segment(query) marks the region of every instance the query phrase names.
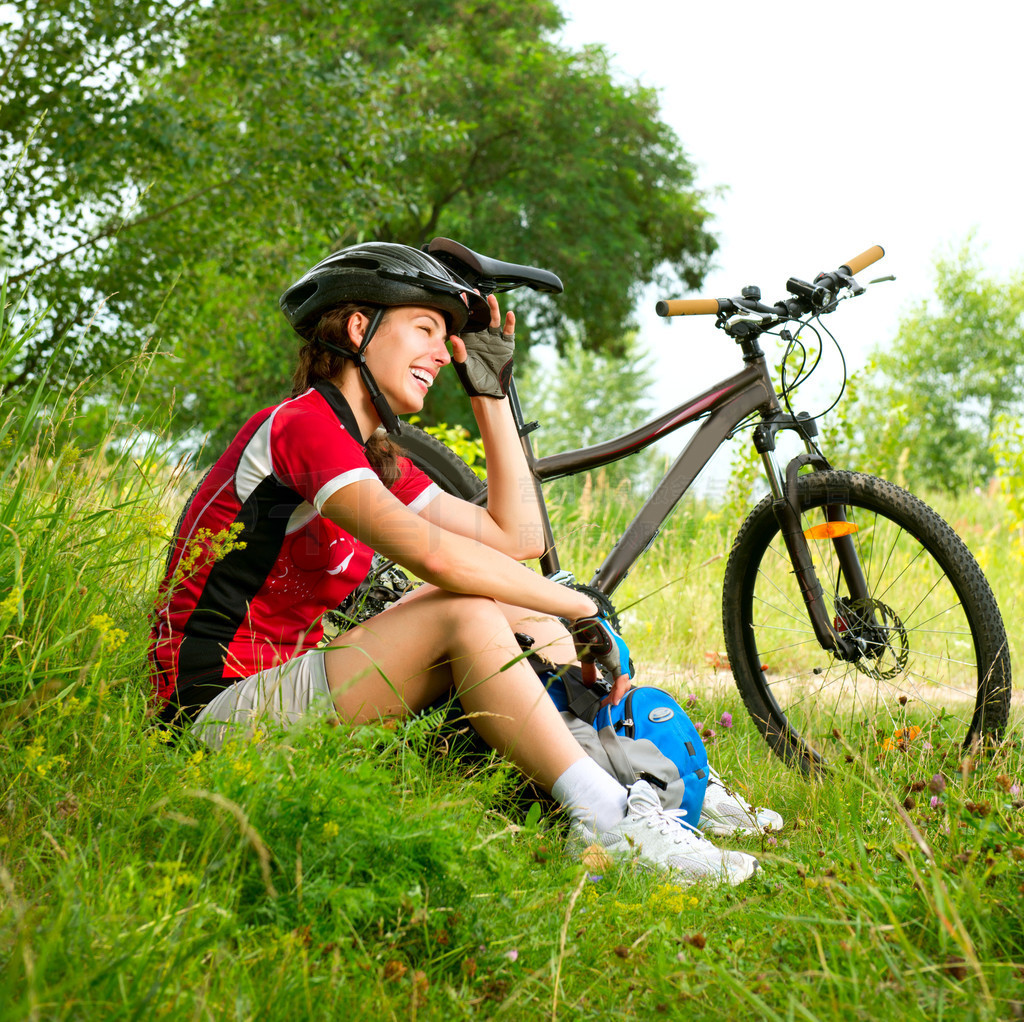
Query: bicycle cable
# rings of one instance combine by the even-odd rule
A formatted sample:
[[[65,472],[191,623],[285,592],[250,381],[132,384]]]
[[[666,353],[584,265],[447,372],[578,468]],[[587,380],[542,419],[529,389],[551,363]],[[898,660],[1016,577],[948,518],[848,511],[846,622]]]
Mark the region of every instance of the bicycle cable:
[[[837,339],[821,320],[821,312],[809,314],[804,320],[793,317],[779,322],[778,329],[764,331],[786,342],[779,368],[780,378],[779,397],[789,415],[794,416],[791,398],[801,384],[805,383],[819,367],[824,353],[824,344],[821,331],[825,333],[831,341],[839,356],[842,368],[839,391],[833,401],[823,410],[812,416],[815,420],[822,418],[838,406],[845,392],[848,380],[848,367],[845,356]],[[809,366],[807,348],[800,336],[805,329],[810,329],[815,335],[818,344],[814,359]],[[786,365],[792,352],[799,347],[801,353],[800,364],[792,379],[787,381]],[[753,427],[759,422],[760,414],[754,411],[731,430],[732,435]],[[797,324],[795,330],[787,337],[789,323]],[[821,452],[817,444],[810,442],[820,456]]]
[[[845,392],[848,380],[848,367],[843,350],[836,337],[821,320],[820,315],[813,315],[802,321],[790,344],[797,343],[803,351],[807,351],[799,340],[799,334],[807,326],[814,332],[819,343],[817,356],[813,364],[802,377],[798,372],[797,377],[788,388],[785,384],[785,361],[791,348],[787,347],[781,368],[782,390],[780,394],[787,411],[790,415],[794,414],[790,400],[790,396],[799,384],[808,379],[818,366],[822,357],[824,346],[819,328],[828,336],[835,348],[842,366],[840,387],[836,396],[830,405],[813,416],[814,419],[822,419],[839,405]],[[818,455],[824,458],[823,453],[815,440],[807,438],[810,445]],[[812,324],[817,320],[817,326]]]
[[[819,320],[819,325],[829,337],[832,341],[840,358],[842,369],[841,382],[838,394],[832,403],[819,416],[824,416],[837,407],[841,400],[845,391],[848,380],[848,368],[844,353],[836,338],[828,328]]]
[[[790,399],[791,394],[814,373],[820,363],[823,352],[822,338],[816,327],[812,325],[813,317],[809,317],[807,321],[799,321],[798,330],[788,338],[787,346],[784,351],[780,369],[781,391],[780,395],[789,413],[793,414]],[[810,328],[815,335],[818,343],[816,356],[812,365],[806,369],[807,359],[807,348],[799,337],[805,327]],[[791,383],[787,387],[786,380],[786,365],[791,351],[798,346],[803,355],[800,367]],[[780,335],[789,332],[784,329]]]

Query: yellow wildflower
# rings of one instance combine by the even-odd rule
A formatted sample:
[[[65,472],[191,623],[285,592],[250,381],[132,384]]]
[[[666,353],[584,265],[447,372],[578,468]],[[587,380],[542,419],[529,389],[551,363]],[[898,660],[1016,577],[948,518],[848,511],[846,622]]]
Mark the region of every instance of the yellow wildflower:
[[[245,549],[247,542],[237,539],[245,527],[242,523],[236,522],[216,533],[206,528],[199,529],[187,547],[179,562],[175,582],[191,574],[199,564],[212,563],[219,561],[232,551]]]
[[[181,863],[176,861],[166,861],[164,862],[154,862],[153,866],[161,875],[153,886],[152,891],[158,899],[166,898],[174,894],[176,888],[194,886],[197,882],[195,876],[182,868]]]
[[[102,647],[114,650],[123,645],[127,638],[127,631],[114,627],[112,618],[106,614],[92,616],[89,622],[90,626],[99,630]]]
[[[25,762],[28,769],[41,777],[45,777],[53,769],[67,767],[67,759],[62,755],[58,755],[47,758],[44,739],[42,736],[38,736],[24,749]]]
[[[35,762],[43,757],[45,753],[44,740],[43,736],[37,736],[30,745],[25,748],[25,757],[27,765],[31,767]]]
[[[71,696],[64,700],[59,705],[59,716],[66,716],[71,715],[76,712],[81,704],[81,700],[75,696]]]
[[[661,884],[652,895],[651,902],[655,907],[664,909],[668,913],[681,913],[686,905],[686,897],[682,888],[672,884]]]
[[[21,588],[15,587],[0,603],[0,621],[12,616],[17,612],[20,605],[23,593]]]
[[[169,532],[170,519],[157,508],[140,508],[135,519],[136,523],[142,527],[148,535],[153,536],[166,537]]]
[[[255,770],[251,761],[241,758],[237,758],[230,761],[231,768],[243,781],[247,782],[253,780],[255,776]]]

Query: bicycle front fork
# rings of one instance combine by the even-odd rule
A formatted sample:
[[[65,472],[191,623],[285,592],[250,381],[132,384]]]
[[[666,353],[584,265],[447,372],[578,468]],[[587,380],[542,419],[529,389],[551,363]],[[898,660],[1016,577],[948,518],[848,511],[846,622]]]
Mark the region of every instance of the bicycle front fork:
[[[796,417],[779,414],[759,425],[754,432],[754,442],[762,461],[773,498],[773,508],[816,639],[823,649],[830,651],[843,660],[855,661],[865,653],[860,645],[843,635],[830,618],[822,587],[817,575],[802,519],[798,488],[798,474],[805,466],[820,471],[832,468],[814,441],[817,429],[813,419],[802,413]],[[874,624],[867,584],[851,534],[830,535],[842,575],[848,587],[850,603],[866,608]],[[794,429],[803,439],[806,451],[790,460],[784,475],[775,456],[775,434],[781,429]],[[840,502],[825,507],[826,523],[842,523],[846,521],[845,508]]]

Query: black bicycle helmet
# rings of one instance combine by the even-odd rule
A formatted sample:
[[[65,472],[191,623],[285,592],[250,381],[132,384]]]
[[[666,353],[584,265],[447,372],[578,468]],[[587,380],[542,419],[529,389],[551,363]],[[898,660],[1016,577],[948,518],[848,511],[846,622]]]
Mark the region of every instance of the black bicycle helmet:
[[[402,244],[371,242],[347,247],[334,253],[315,266],[283,293],[279,303],[286,318],[299,335],[306,338],[323,313],[346,302],[358,302],[382,306],[418,305],[436,309],[446,314],[452,333],[482,330],[490,324],[490,310],[486,301],[450,269],[425,252]]]

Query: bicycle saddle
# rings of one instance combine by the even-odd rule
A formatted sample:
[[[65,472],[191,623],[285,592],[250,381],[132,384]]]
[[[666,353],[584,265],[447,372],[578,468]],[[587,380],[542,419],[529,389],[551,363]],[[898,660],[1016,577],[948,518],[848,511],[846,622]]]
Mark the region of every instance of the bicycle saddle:
[[[501,261],[479,254],[448,238],[436,237],[423,249],[453,270],[484,294],[510,291],[525,285],[538,292],[557,294],[564,290],[561,280],[551,272],[538,268]]]

